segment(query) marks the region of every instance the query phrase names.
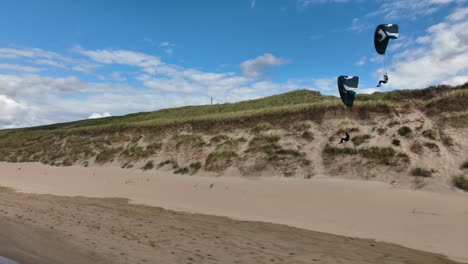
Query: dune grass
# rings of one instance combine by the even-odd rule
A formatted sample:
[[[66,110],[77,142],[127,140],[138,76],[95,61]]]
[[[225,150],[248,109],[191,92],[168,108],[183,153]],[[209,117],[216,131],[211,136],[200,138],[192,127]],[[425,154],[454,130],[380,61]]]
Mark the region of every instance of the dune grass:
[[[409,157],[405,153],[397,152],[393,148],[389,147],[375,147],[375,146],[367,148],[352,148],[348,147],[340,148],[331,146],[327,144],[324,148],[322,152],[324,157],[333,158],[339,155],[358,155],[362,157],[372,161],[378,164],[385,165],[409,164]]]
[[[229,150],[224,150],[220,151],[215,151],[209,154],[206,160],[205,165],[205,170],[210,171],[214,171],[218,172],[224,170],[233,164],[235,158],[239,157],[238,156],[236,152]]]
[[[468,192],[468,177],[465,175],[460,175],[452,177],[452,181],[453,185],[460,189]]]
[[[418,167],[411,169],[411,174],[412,176],[423,177],[427,178],[432,176],[432,172],[419,167]]]
[[[174,136],[177,148],[189,143],[198,146],[206,144],[197,134],[229,131],[239,127],[252,128],[259,124],[270,124],[271,126],[259,126],[258,134],[263,130],[278,126],[304,132],[298,133],[308,140],[313,140],[313,134],[307,131],[308,126],[303,121],[320,123],[331,118],[341,118],[366,119],[375,114],[391,116],[403,105],[414,100],[419,100],[426,113],[432,114],[442,109],[445,117],[446,123],[461,124],[466,123],[467,104],[465,104],[468,93],[468,84],[456,88],[441,86],[419,90],[397,91],[367,95],[359,94],[352,110],[347,109],[336,96],[322,96],[319,92],[300,90],[253,100],[215,105],[190,106],[99,119],[86,120],[27,128],[0,130],[0,161],[38,161],[49,164],[64,162],[68,164],[80,159],[84,160],[96,157],[96,162],[101,163],[109,162],[121,156],[125,159],[137,159],[149,157],[157,152],[161,146],[157,144],[143,147],[138,143],[142,135],[153,137],[164,136],[182,127],[190,127],[193,132],[192,136],[178,135]],[[271,150],[276,151],[274,143]],[[445,142],[444,137],[440,134],[441,139]],[[115,146],[126,146],[121,149]]]
[[[369,141],[367,140],[371,138],[372,137],[368,134],[362,134],[364,135],[359,135],[355,136],[352,138],[352,142],[353,142],[355,146],[358,146]]]

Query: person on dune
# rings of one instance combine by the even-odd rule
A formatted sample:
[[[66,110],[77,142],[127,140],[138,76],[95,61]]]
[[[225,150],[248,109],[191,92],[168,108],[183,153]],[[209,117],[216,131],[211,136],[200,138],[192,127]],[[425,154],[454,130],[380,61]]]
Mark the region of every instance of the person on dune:
[[[340,142],[338,143],[341,144],[344,142],[348,142],[350,139],[350,135],[348,131],[346,131],[345,134],[345,138],[341,138]]]

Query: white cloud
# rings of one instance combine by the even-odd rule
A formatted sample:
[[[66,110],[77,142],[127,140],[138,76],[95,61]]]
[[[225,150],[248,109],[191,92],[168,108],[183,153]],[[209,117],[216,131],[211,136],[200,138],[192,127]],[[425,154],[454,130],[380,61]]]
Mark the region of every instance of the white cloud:
[[[350,0],[298,0],[297,3],[298,6],[304,8],[306,8],[313,4],[317,4],[334,3],[343,3],[350,2]]]
[[[86,50],[80,47],[77,47],[73,50],[87,57],[96,62],[104,64],[119,64],[139,67],[144,69],[146,72],[154,74],[157,67],[162,65],[160,58],[150,55],[144,53],[126,50]]]
[[[6,58],[10,59],[19,58],[42,58],[49,59],[64,58],[58,54],[54,52],[47,51],[40,49],[36,48],[30,49],[24,49],[4,48],[0,48],[0,58]]]
[[[356,66],[360,66],[358,67],[362,66],[366,63],[367,59],[367,57],[365,56],[363,57],[362,57],[356,62]]]
[[[362,94],[371,94],[375,92],[380,92],[380,90],[375,88],[365,88],[363,89],[359,89],[358,92]]]
[[[32,73],[41,71],[42,69],[34,67],[28,66],[19,65],[15,64],[0,64],[0,70],[8,70],[22,72],[27,72]]]
[[[358,18],[354,18],[352,21],[351,26],[347,29],[350,31],[361,32],[370,27],[367,25]]]
[[[275,57],[274,55],[269,53],[265,53],[265,54],[254,59],[244,61],[239,65],[244,75],[249,78],[258,78],[262,76],[263,71],[275,66],[279,66],[281,65],[288,64],[289,60],[284,59]]]
[[[421,42],[427,44],[421,47],[407,48],[393,58],[397,61],[390,66],[389,76],[392,87],[399,88],[421,88],[436,82],[444,82],[452,80],[459,80],[458,76],[464,76],[468,70],[468,33],[466,29],[468,28],[468,8],[456,10],[443,21],[430,27],[426,30],[428,38]]]
[[[0,128],[2,127],[4,128],[15,121],[20,115],[24,114],[25,111],[27,107],[24,105],[5,95],[0,94]]]
[[[111,78],[116,81],[122,82],[127,80],[127,78],[126,77],[121,74],[123,73],[117,72],[112,72],[109,74],[110,78]]]
[[[161,48],[163,48],[165,53],[169,55],[172,55],[174,51],[173,47],[176,45],[170,42],[161,42],[159,46]]]
[[[176,45],[170,42],[166,41],[167,42],[162,42],[160,43],[160,47],[172,47]]]
[[[39,96],[49,93],[62,92],[67,92],[97,92],[111,89],[112,86],[110,86],[94,83],[88,83],[82,82],[79,78],[74,76],[64,77],[59,77],[59,78],[44,76],[26,74],[28,75],[0,75],[0,94],[11,96],[15,96],[17,94],[35,94]]]
[[[445,6],[452,4],[456,4],[465,3],[467,0],[385,0],[378,10],[367,15],[370,16],[381,16],[388,20],[395,20],[399,18],[408,18],[412,20],[416,20],[420,17],[430,15],[438,11]]]
[[[453,86],[460,85],[464,84],[468,82],[468,75],[462,75],[458,76],[455,76],[443,82],[443,84],[451,85]]]
[[[320,78],[316,79],[313,79],[312,82],[312,87],[316,90],[323,91],[327,91],[336,89],[337,81],[335,78]]]
[[[109,112],[105,112],[101,114],[99,113],[93,113],[87,118],[90,119],[97,119],[106,117],[110,117],[112,116]]]
[[[251,8],[254,8],[256,5],[256,0],[251,0]]]
[[[50,66],[58,68],[65,68],[65,65],[62,63],[54,60],[48,59],[39,59],[34,61],[36,64]]]

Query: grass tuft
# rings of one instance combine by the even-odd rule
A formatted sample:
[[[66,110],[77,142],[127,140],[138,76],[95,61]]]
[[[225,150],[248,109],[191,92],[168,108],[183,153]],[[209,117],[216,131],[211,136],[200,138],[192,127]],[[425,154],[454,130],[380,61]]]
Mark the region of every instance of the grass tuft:
[[[408,126],[404,126],[402,127],[397,131],[399,135],[404,137],[408,137],[410,136],[412,132],[411,128],[407,127]]]
[[[154,168],[154,164],[153,161],[148,161],[141,169],[145,171],[148,170],[150,170]]]
[[[206,160],[205,165],[205,170],[210,171],[215,171],[217,172],[222,171],[226,169],[232,165],[234,161],[234,159],[238,157],[237,153],[233,151],[228,150],[225,150],[221,151],[215,151],[209,154]]]
[[[462,190],[467,191],[468,191],[468,177],[465,175],[464,175],[453,176],[452,181],[453,185]]]
[[[355,146],[358,146],[369,141],[367,140],[371,138],[372,137],[368,134],[363,134],[365,135],[359,135],[355,136],[352,138],[352,142],[353,142]]]
[[[429,129],[431,130],[426,130],[422,132],[422,135],[427,138],[434,140],[436,139],[436,136],[437,134],[435,130]]]
[[[432,176],[432,172],[421,168],[419,167],[415,168],[414,167],[411,171],[411,175],[414,176],[423,177],[427,178]]]

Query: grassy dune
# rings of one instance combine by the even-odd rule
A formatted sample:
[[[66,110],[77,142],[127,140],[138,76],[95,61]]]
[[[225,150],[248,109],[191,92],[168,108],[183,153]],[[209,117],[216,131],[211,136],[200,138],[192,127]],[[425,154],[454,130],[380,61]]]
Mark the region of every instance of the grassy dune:
[[[359,95],[352,110],[345,108],[338,97],[324,96],[317,92],[305,90],[294,91],[259,99],[230,104],[191,106],[91,120],[87,120],[29,128],[0,130],[0,161],[19,162],[38,162],[61,166],[80,165],[84,166],[114,164],[123,168],[168,169],[172,166],[144,166],[148,164],[162,164],[169,159],[176,173],[195,174],[200,171],[221,173],[229,167],[237,167],[243,175],[273,174],[278,173],[285,176],[297,176],[309,178],[315,174],[323,161],[325,171],[318,172],[338,174],[348,170],[344,164],[337,170],[326,170],[343,157],[354,158],[349,164],[363,162],[372,168],[399,166],[399,171],[410,170],[413,162],[411,155],[440,155],[441,151],[454,151],[460,144],[444,131],[448,127],[462,131],[467,127],[468,100],[468,84],[458,87],[440,86],[417,90],[406,90],[366,95]],[[350,130],[353,135],[352,142],[345,146],[329,145],[337,140],[344,130]],[[412,123],[406,123],[411,114],[421,115]],[[377,139],[386,143],[376,144]],[[466,151],[463,146],[457,150]],[[351,127],[351,122],[358,127]]]

